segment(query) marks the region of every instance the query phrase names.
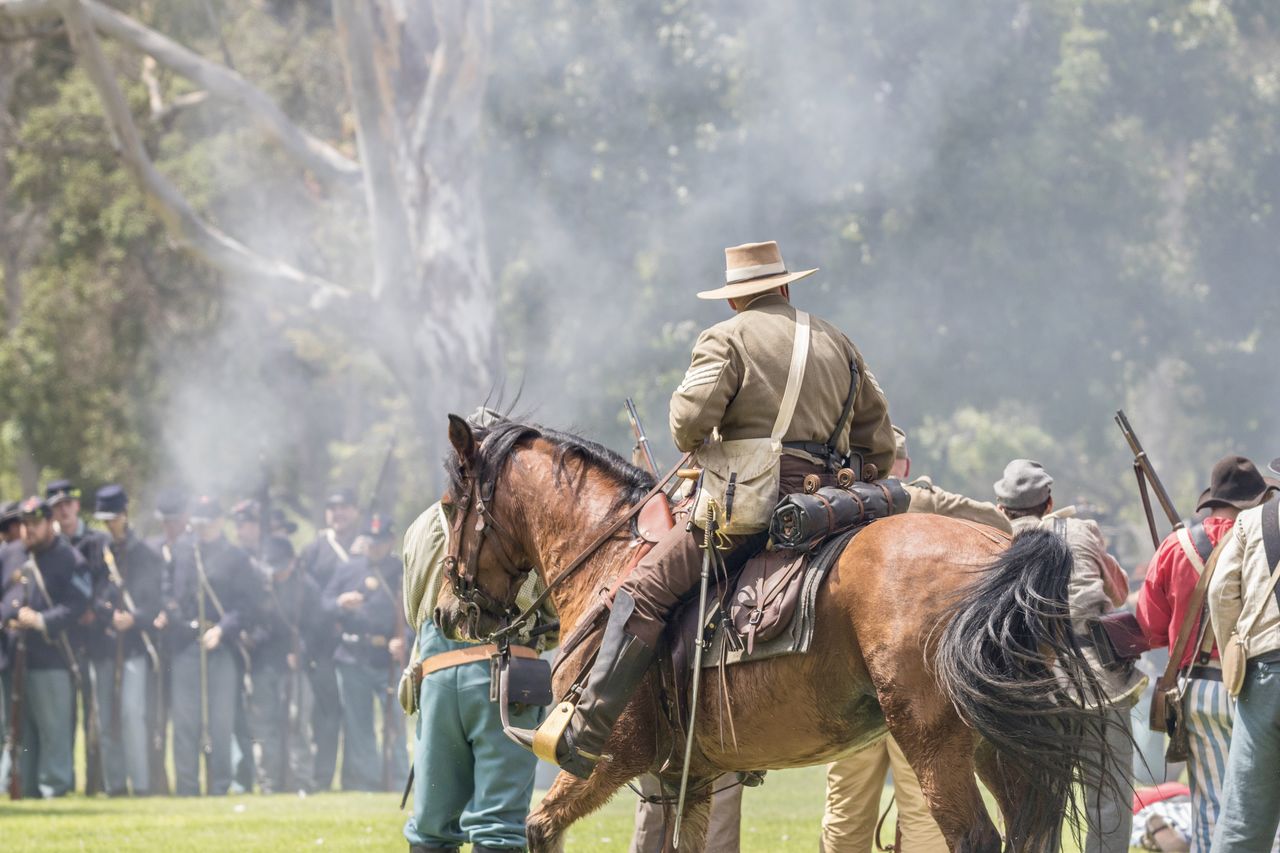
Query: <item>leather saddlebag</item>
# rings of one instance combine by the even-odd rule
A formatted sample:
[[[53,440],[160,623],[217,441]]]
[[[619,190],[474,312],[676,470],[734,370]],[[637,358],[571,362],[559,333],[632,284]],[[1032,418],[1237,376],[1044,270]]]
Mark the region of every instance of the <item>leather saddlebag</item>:
[[[877,519],[906,511],[910,499],[898,479],[886,479],[871,483],[855,482],[848,488],[824,487],[811,494],[792,494],[783,499],[774,511],[769,528],[773,547],[808,552],[832,536]]]
[[[1101,663],[1105,666],[1122,665],[1137,659],[1151,647],[1135,615],[1127,611],[1115,611],[1089,623],[1090,637]]]
[[[795,611],[802,584],[797,580],[809,560],[803,553],[776,550],[765,552],[752,559],[744,566],[733,601],[729,605],[728,616],[734,630],[742,639],[748,654],[753,653],[756,641],[765,642],[773,639],[788,627]]]

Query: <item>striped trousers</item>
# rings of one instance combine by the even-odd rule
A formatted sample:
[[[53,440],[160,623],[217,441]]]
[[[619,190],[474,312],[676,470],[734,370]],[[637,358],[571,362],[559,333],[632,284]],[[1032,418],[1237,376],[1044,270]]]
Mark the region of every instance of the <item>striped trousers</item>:
[[[1220,812],[1232,727],[1232,712],[1229,694],[1221,682],[1208,679],[1191,679],[1188,685],[1186,699],[1187,709],[1186,722],[1189,745],[1188,773],[1193,816],[1191,853],[1210,853],[1210,840]]]
[[[1193,831],[1190,853],[1210,853],[1212,835],[1221,811],[1234,715],[1233,704],[1227,691],[1221,682],[1207,679],[1191,679],[1187,691],[1187,727],[1190,754],[1188,772],[1193,814]],[[1280,853],[1280,835],[1271,846],[1272,853]]]

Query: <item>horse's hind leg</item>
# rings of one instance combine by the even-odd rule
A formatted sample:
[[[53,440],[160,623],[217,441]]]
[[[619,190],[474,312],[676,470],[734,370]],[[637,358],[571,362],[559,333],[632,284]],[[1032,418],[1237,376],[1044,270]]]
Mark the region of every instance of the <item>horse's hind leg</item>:
[[[927,725],[912,717],[909,711],[895,707],[898,713],[886,712],[890,729],[916,773],[931,811],[950,847],[956,853],[1000,853],[1002,844],[1000,837],[988,814],[975,778],[973,734],[953,712],[941,714]]]

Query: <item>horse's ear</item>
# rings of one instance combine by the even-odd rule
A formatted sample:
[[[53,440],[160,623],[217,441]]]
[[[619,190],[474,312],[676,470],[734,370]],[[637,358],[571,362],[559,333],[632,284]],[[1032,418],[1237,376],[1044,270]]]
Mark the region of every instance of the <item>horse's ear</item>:
[[[449,414],[449,439],[460,461],[465,465],[470,465],[476,454],[477,445],[472,428],[462,417],[454,414]]]

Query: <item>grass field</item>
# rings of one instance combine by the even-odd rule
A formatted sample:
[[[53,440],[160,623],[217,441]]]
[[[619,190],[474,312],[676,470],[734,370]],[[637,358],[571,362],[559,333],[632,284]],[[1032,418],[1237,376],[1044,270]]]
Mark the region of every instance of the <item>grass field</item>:
[[[225,851],[239,851],[350,850],[401,851],[408,849],[400,833],[404,818],[395,795],[326,794],[302,798],[291,796],[249,796],[209,799],[170,799],[112,800],[74,796],[59,801],[0,802],[0,849],[6,851]],[[825,777],[822,767],[770,773],[764,786],[745,792],[742,827],[743,850],[747,853],[813,853],[817,848]],[[635,798],[625,791],[601,811],[572,829],[567,844],[570,853],[620,853],[628,849]]]

